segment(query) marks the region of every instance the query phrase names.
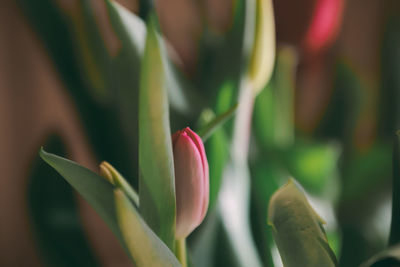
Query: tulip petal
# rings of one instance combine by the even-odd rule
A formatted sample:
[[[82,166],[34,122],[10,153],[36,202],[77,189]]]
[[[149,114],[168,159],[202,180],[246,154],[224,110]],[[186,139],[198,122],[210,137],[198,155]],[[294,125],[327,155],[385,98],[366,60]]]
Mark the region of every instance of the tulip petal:
[[[185,130],[190,137],[191,137],[197,148],[200,154],[203,168],[204,180],[204,185],[203,183],[204,188],[205,200],[203,204],[202,214],[203,214],[201,220],[203,220],[207,209],[208,208],[209,198],[209,168],[205,151],[204,145],[201,138],[188,127]]]
[[[204,170],[205,170],[201,152],[205,152],[198,148],[200,143],[196,143],[194,139],[189,135],[186,129],[183,131],[178,132],[178,135],[174,135],[174,162],[176,182],[177,218],[176,236],[179,238],[185,237],[199,225],[204,217],[205,209],[204,210],[205,195],[208,203],[208,195],[206,195],[205,184],[206,178]]]

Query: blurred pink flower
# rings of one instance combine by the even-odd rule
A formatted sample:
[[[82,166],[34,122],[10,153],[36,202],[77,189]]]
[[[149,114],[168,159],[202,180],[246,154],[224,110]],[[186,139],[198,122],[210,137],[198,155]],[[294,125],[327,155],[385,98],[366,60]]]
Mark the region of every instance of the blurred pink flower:
[[[278,42],[291,44],[296,46],[307,54],[317,54],[322,50],[329,47],[336,38],[341,25],[344,6],[344,0],[306,0],[302,1],[282,0],[274,0],[274,8],[276,20],[276,29]]]
[[[343,0],[318,0],[315,8],[314,15],[311,22],[310,26],[304,40],[304,45],[307,50],[312,51],[319,51],[323,48],[328,45],[336,38],[338,31],[342,18]]]

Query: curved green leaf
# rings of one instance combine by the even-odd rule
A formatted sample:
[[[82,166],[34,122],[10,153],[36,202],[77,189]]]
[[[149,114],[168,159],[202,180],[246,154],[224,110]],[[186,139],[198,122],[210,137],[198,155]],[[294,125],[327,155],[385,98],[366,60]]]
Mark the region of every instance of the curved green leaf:
[[[304,195],[295,184],[291,178],[287,184],[274,193],[270,201],[268,211],[268,222],[272,227],[273,235],[281,256],[283,262],[286,267],[306,266],[315,267],[323,266],[327,267],[332,266],[337,266],[337,261],[334,253],[329,246],[324,229],[322,225],[324,222],[312,208]]]
[[[256,0],[256,15],[254,43],[252,54],[249,64],[249,78],[252,82],[253,88],[255,94],[259,93],[265,87],[271,76],[273,70],[275,58],[275,26],[272,0]]]
[[[147,223],[158,236],[166,243],[169,248],[173,250],[175,241],[175,214],[176,210],[175,203],[175,193],[174,170],[172,146],[169,117],[169,111],[167,94],[165,73],[160,48],[160,44],[152,21],[149,21],[147,29],[147,34],[146,45],[142,65],[140,85],[139,110],[139,165],[140,169],[139,184],[140,212]]]
[[[400,186],[400,131],[397,131],[394,144],[393,153],[393,175],[392,188],[393,192],[392,197],[392,214],[390,234],[389,241],[390,246],[396,245],[400,243],[400,194],[399,190]]]
[[[78,266],[99,266],[95,258],[85,234],[83,230],[77,207],[77,202],[73,188],[53,169],[37,155],[31,169],[30,183],[27,191],[28,199],[27,204],[29,208],[30,219],[37,248],[43,256],[43,264],[47,266],[57,266],[61,267]],[[62,139],[57,135],[50,135],[46,142],[46,147],[62,155],[66,154],[66,150]]]
[[[43,160],[47,162],[51,166],[73,187],[80,193],[83,197],[103,219],[120,242],[123,247],[128,251],[125,245],[124,240],[119,229],[114,202],[114,186],[105,179],[88,169],[81,166],[74,162],[69,160],[44,151],[42,147],[39,153]]]
[[[143,267],[152,266],[156,267],[173,266],[177,267],[181,266],[179,262],[172,252],[154,233],[143,220],[137,211],[123,191],[118,189],[114,191],[115,200],[115,204],[119,225],[127,246],[134,260],[137,267]]]

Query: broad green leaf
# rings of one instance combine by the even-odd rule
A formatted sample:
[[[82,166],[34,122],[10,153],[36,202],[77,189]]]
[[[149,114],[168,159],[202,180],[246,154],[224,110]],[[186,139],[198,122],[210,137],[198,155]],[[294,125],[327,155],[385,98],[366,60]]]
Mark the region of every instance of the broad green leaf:
[[[126,249],[125,244],[118,225],[114,201],[114,186],[104,178],[70,160],[48,153],[41,149],[39,153],[43,160],[47,162],[51,166],[73,187],[79,192],[82,196],[94,209],[103,219],[107,223],[111,230],[120,242],[122,246]]]
[[[27,202],[30,218],[30,224],[37,249],[42,256],[42,264],[46,266],[57,266],[61,267],[78,266],[96,266],[98,265],[82,227],[77,205],[76,197],[73,188],[53,169],[37,155],[30,169],[29,187],[27,189]],[[46,147],[62,155],[65,155],[65,147],[61,138],[57,135],[50,135],[46,142]]]
[[[134,260],[137,267],[143,267],[152,266],[156,267],[173,266],[180,267],[180,264],[172,252],[157,236],[144,221],[123,191],[117,189],[114,191],[115,201],[115,207],[120,228],[126,244]]]
[[[248,75],[253,87],[254,93],[256,95],[265,87],[271,76],[273,70],[275,58],[275,28],[273,8],[272,0],[256,0],[256,15],[254,43],[252,54],[249,64],[249,70]]]
[[[360,265],[360,267],[396,267],[400,266],[400,245],[396,245],[396,246],[391,247],[384,251],[372,257],[372,258]]]
[[[392,198],[392,212],[391,227],[389,241],[389,246],[398,245],[400,242],[400,131],[397,131],[395,138],[393,152],[393,163],[392,161],[393,166],[392,191],[393,189]]]
[[[138,54],[142,55],[144,51],[146,36],[146,28],[145,24],[141,19],[131,12],[116,2],[108,1],[109,5],[108,4],[109,11],[112,16],[110,21],[113,21],[114,27],[117,28],[123,29],[130,42],[130,49],[134,49],[137,50]],[[112,10],[116,10],[114,14]]]
[[[105,0],[93,2],[87,1],[59,1],[43,0],[34,2],[27,0],[17,0],[43,42],[47,52],[53,60],[54,64],[74,102],[97,158],[106,160],[114,164],[116,168],[132,179],[130,182],[137,188],[138,158],[137,154],[138,144],[137,128],[138,124],[138,93],[141,57],[143,52],[145,36],[145,24],[139,18],[116,3]],[[88,75],[87,65],[84,61],[86,57],[90,57],[94,61],[93,66],[100,75],[103,86],[106,90],[104,94],[97,92],[96,86]],[[117,49],[110,52],[108,43],[111,39]],[[82,56],[88,52],[89,56]]]
[[[143,59],[145,51],[146,35],[147,29],[143,21],[120,5],[114,2],[107,2],[111,22],[122,43],[122,49],[112,61],[112,70],[109,74],[110,88],[113,88],[113,92],[115,99],[115,105],[122,125],[128,138],[131,142],[130,148],[137,157],[138,141],[138,135],[139,131],[138,126],[139,100],[139,92],[141,85],[140,80],[143,74],[148,72],[148,70],[141,71],[143,66],[142,62],[149,59]],[[168,57],[167,51],[161,36],[157,32],[155,34],[158,44],[157,52],[160,57],[156,64],[160,64],[159,68],[162,69],[163,81],[163,85],[168,95],[171,106],[180,111],[187,111],[189,106],[187,100],[188,93],[183,78],[172,65]],[[136,158],[132,158],[133,166],[135,166]],[[150,68],[154,67],[151,64]]]
[[[146,26],[141,19],[117,3],[112,1],[109,5],[110,15],[114,26],[120,34],[122,42],[126,46],[125,50],[130,50],[138,55],[132,63],[126,57],[116,58],[116,63],[122,66],[127,65],[128,69],[131,65],[135,66],[136,65],[138,69],[133,73],[128,74],[123,68],[119,69],[124,73],[123,79],[129,81],[130,77],[139,77],[141,63],[140,58],[143,56],[146,38]],[[189,87],[185,79],[174,66],[169,58],[168,52],[162,40],[160,40],[160,47],[159,47],[165,74],[168,94],[171,106],[182,112],[190,112],[190,108],[188,102],[188,93],[185,87]],[[161,35],[157,34],[158,38],[163,39]],[[116,77],[110,77],[112,81]],[[131,91],[134,88],[128,87]],[[121,88],[122,91],[127,89]]]
[[[129,181],[137,189],[138,157],[138,98],[141,58],[144,51],[146,32],[146,25],[140,18],[114,1],[103,0],[95,2],[85,1],[58,1],[42,0],[34,3],[28,0],[17,0],[20,5],[44,43],[46,50],[54,61],[54,64],[73,99],[97,157],[112,163],[128,177],[132,177]],[[180,107],[184,107],[185,101],[181,88],[185,87],[178,78],[178,75],[170,75],[169,81],[175,85],[167,87],[174,89],[174,96],[171,105],[179,101]],[[98,92],[96,85],[93,81],[100,81],[90,78],[87,72],[92,71],[99,74],[104,92]],[[117,49],[110,52],[109,43],[110,38]],[[86,58],[90,58],[92,69],[87,69],[88,64]],[[101,132],[97,129],[108,129]]]
[[[140,212],[147,223],[152,229],[167,245],[172,250],[174,250],[175,236],[175,222],[176,218],[174,172],[172,145],[170,129],[168,100],[166,89],[166,79],[160,50],[160,46],[154,26],[153,21],[149,21],[147,29],[147,35],[145,51],[142,63],[140,90],[139,113],[139,161],[140,171],[139,182]]]
[[[139,90],[141,67],[141,59],[144,51],[146,31],[146,27],[143,21],[120,5],[113,1],[106,1],[107,9],[111,25],[120,42],[121,47],[117,54],[112,57],[110,65],[106,66],[108,69],[108,86],[111,91],[113,99],[112,108],[108,114],[115,114],[115,119],[118,123],[118,128],[120,128],[127,143],[128,148],[122,148],[129,151],[122,158],[114,161],[108,160],[108,156],[103,158],[114,164],[129,161],[129,168],[133,173],[127,172],[117,164],[115,167],[129,177],[137,178],[138,168],[138,136]],[[112,138],[117,145],[120,142],[119,135]],[[114,131],[114,128],[108,127],[109,131]]]
[[[287,184],[277,191],[272,197],[269,204],[268,217],[268,223],[272,226],[273,235],[285,267],[308,266],[327,266],[337,266],[337,261],[334,253],[329,246],[323,226],[324,222],[313,209],[308,202],[306,198],[296,185],[294,181],[290,179]]]
[[[198,131],[198,134],[202,139],[204,143],[220,126],[221,126],[230,118],[233,116],[238,106],[238,104],[236,104],[228,110],[216,117],[213,113],[211,116],[215,117],[207,123],[202,129]]]

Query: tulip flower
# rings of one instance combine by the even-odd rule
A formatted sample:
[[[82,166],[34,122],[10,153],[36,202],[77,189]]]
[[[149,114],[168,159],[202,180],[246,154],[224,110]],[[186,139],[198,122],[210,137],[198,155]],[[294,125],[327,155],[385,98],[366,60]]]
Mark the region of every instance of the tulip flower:
[[[343,4],[342,0],[319,0],[315,8],[315,13],[308,31],[305,37],[304,41],[304,45],[308,50],[313,51],[320,51],[323,47],[328,45],[336,38],[340,24],[342,14]]]
[[[209,197],[209,171],[208,164],[202,139],[188,127],[177,132],[172,136],[174,160],[177,213],[176,232],[176,238],[179,239],[185,238],[203,221],[208,207]]]
[[[316,54],[325,48],[329,47],[336,37],[340,28],[345,0],[310,0],[302,1],[280,0],[275,0],[274,3],[275,10],[278,42],[288,43],[299,47],[303,52],[310,54]],[[287,23],[289,18],[292,23]]]

